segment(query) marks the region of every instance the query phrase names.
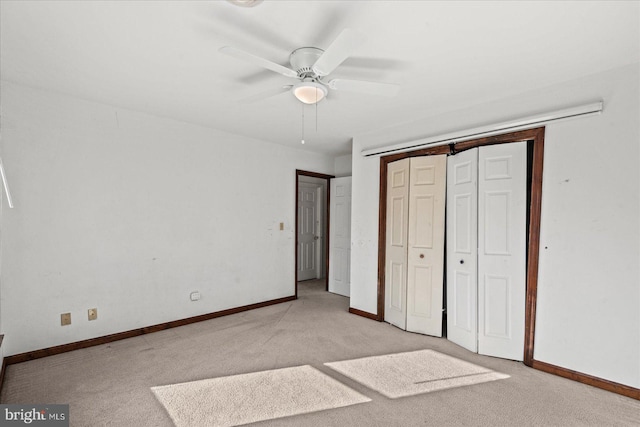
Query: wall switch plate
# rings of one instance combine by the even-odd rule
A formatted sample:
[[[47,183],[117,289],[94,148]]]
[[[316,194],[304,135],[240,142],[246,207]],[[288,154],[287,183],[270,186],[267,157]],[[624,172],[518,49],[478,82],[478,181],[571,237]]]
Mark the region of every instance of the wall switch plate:
[[[71,323],[71,313],[65,313],[61,314],[61,326],[70,325]]]
[[[97,318],[97,308],[91,308],[93,309],[88,309],[88,319],[89,321],[96,320]]]

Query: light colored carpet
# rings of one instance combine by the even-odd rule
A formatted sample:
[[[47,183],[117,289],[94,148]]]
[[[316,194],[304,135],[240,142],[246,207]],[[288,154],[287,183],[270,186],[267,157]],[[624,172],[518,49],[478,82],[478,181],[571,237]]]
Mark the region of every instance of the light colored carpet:
[[[390,398],[396,398],[414,395],[452,388],[471,385],[508,378],[510,376],[431,350],[417,351],[393,354],[329,363],[325,365],[358,382]]]
[[[70,426],[175,427],[174,422],[150,388],[155,386],[307,365],[312,366],[372,400],[368,403],[262,421],[254,427],[411,427],[415,426],[472,427],[567,427],[640,426],[640,401],[625,397],[526,367],[522,363],[474,354],[445,339],[405,332],[393,326],[348,313],[350,299],[326,292],[324,281],[300,282],[297,300],[106,344],[8,366],[0,396],[0,403],[19,404],[44,402],[70,405]],[[424,350],[428,349],[509,375],[509,379],[421,394],[392,400],[327,367],[323,363]]]
[[[165,408],[177,427],[198,426],[232,426],[337,408],[367,402],[371,400],[310,366],[307,365],[296,367],[223,377],[151,388]]]

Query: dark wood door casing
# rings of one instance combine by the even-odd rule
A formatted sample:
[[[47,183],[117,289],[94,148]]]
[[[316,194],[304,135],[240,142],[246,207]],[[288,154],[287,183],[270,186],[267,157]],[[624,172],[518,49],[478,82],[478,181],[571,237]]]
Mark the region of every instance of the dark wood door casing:
[[[529,212],[528,249],[526,287],[524,363],[531,367],[533,359],[537,289],[542,185],[542,179],[545,127],[531,129],[461,142],[454,145],[447,145],[388,155],[380,158],[380,189],[379,212],[377,306],[376,320],[384,321],[386,246],[386,210],[387,188],[387,165],[392,162],[406,158],[431,155],[452,154],[482,146],[525,141],[533,141],[533,158],[529,160],[532,164],[531,197]]]

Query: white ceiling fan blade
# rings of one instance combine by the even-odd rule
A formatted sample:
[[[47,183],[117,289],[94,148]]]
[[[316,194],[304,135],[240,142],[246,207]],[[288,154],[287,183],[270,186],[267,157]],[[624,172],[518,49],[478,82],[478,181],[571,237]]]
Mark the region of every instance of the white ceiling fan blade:
[[[329,74],[334,70],[362,44],[365,40],[364,35],[352,29],[344,29],[324,52],[312,67],[313,71],[320,76],[325,76]]]
[[[295,71],[273,62],[230,46],[224,46],[218,50],[220,52],[262,67],[288,77],[297,77],[297,73]]]
[[[362,81],[358,80],[334,79],[327,84],[332,89],[337,90],[348,91],[385,96],[394,96],[398,93],[400,86],[396,84]]]
[[[293,85],[283,85],[285,86],[278,87],[274,89],[271,89],[243,99],[238,102],[242,104],[247,104],[255,102],[275,96],[276,96],[285,92],[290,91]]]

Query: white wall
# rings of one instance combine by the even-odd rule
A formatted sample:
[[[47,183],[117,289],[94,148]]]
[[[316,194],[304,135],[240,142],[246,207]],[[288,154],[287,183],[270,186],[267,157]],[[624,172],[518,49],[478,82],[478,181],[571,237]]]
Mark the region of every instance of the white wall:
[[[547,128],[546,136],[541,227],[539,281],[535,359],[640,388],[640,275],[639,271],[640,249],[640,124],[640,74],[637,67],[633,73],[611,73],[610,87],[602,86],[605,110],[601,117],[561,123]]]
[[[0,264],[0,334],[1,336],[4,332],[2,321],[2,303],[1,305],[2,297],[2,285],[1,262]],[[0,218],[3,209],[8,208],[8,206],[5,207],[6,194],[4,193],[4,189],[0,189]],[[4,350],[5,346],[0,343],[0,370],[3,364],[4,354]],[[2,252],[2,227],[0,221],[0,259]],[[3,386],[0,382],[0,388]],[[0,135],[1,138],[1,132]],[[0,142],[1,145],[1,139]]]
[[[2,303],[1,305],[2,297],[2,285],[1,262],[0,264],[0,334],[1,336],[4,332],[2,321]],[[9,209],[8,205],[9,204],[5,205],[6,195],[4,188],[0,189],[0,217],[1,217],[3,209]],[[5,346],[0,343],[0,367],[1,369],[4,357],[4,350]],[[0,259],[2,252],[2,226],[0,221]],[[0,144],[2,143],[1,138],[1,127],[0,130]],[[0,382],[0,389],[2,385]],[[1,108],[0,113],[1,115]]]
[[[379,157],[364,158],[359,153],[364,149],[408,141],[600,100],[604,101],[605,108],[602,115],[551,124],[546,131],[539,282],[535,347],[535,359],[634,387],[640,387],[640,275],[639,270],[640,214],[639,91],[640,69],[635,64],[519,96],[482,105],[354,138],[353,167],[352,253],[352,307],[376,313]]]
[[[352,172],[352,154],[337,156],[334,161],[335,171],[334,175],[337,177],[341,177],[350,176]]]
[[[294,295],[294,229],[296,168],[332,174],[335,159],[205,128],[115,108],[2,82],[2,153],[16,208],[2,212],[2,294],[1,309],[5,356],[202,314]],[[60,313],[72,312],[72,325],[60,327]],[[87,308],[98,308],[98,321],[87,321]],[[190,291],[200,291],[202,299],[193,303],[189,298]],[[279,231],[279,222],[285,222],[285,231]]]

